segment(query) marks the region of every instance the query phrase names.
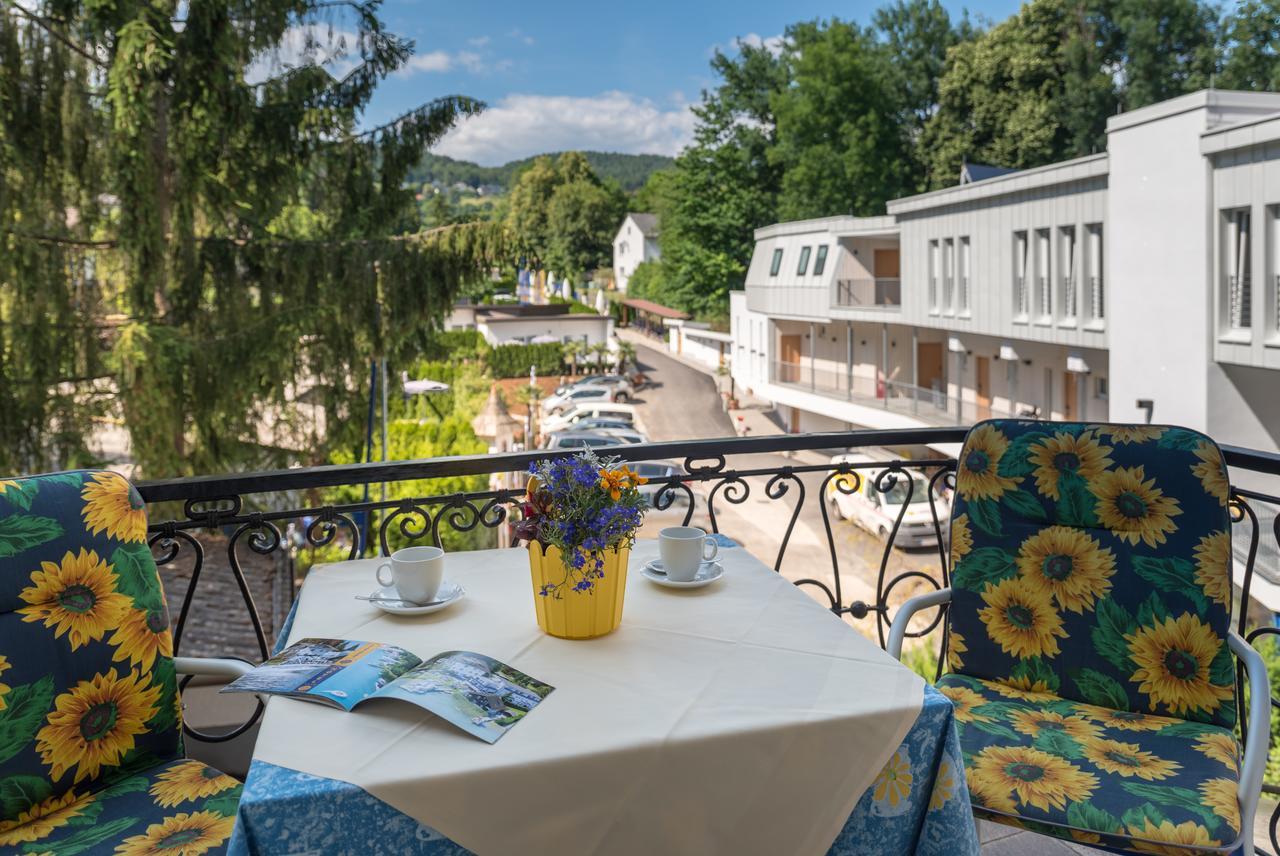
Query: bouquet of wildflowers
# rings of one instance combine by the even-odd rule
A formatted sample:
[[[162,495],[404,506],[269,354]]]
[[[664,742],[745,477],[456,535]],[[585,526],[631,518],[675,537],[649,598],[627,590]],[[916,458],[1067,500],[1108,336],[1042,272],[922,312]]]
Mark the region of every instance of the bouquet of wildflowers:
[[[648,481],[614,458],[602,459],[589,449],[572,457],[536,462],[529,467],[530,477],[521,520],[516,528],[517,538],[540,543],[544,549],[554,545],[561,551],[566,571],[563,582],[541,586],[540,596],[560,598],[564,589],[585,593],[593,593],[596,581],[604,577],[604,553],[609,549],[631,548],[648,503],[637,488]]]

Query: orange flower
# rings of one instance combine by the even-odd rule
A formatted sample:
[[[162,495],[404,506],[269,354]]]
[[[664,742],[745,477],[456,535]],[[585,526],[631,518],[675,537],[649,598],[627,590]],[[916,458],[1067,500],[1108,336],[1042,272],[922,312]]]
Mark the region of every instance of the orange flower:
[[[606,491],[612,500],[616,501],[620,499],[622,491],[630,486],[628,482],[628,470],[624,467],[618,470],[600,470],[600,487]]]
[[[629,480],[632,486],[637,486],[647,484],[649,480],[645,477],[641,476],[636,472],[624,464],[620,468],[625,477]]]

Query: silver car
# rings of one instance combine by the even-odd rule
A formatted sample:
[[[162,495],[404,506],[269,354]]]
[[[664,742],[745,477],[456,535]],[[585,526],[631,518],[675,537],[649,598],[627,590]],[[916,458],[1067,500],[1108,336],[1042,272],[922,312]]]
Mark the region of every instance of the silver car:
[[[617,437],[592,432],[570,431],[562,431],[549,434],[544,444],[544,449],[549,450],[593,448],[603,448],[623,445],[630,441]]]
[[[585,376],[569,384],[562,385],[556,389],[556,393],[560,394],[569,390],[586,386],[603,386],[611,388],[615,394],[612,400],[621,401],[630,401],[634,395],[634,387],[628,379],[620,375],[612,374],[595,374]]]

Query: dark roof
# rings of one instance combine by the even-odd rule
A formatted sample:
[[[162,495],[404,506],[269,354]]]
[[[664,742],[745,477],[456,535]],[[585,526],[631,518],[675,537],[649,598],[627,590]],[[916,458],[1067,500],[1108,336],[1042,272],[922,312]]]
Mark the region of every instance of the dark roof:
[[[657,315],[661,317],[675,319],[687,319],[689,315],[679,310],[658,304],[648,300],[637,298],[626,298],[621,301],[622,304],[638,311]]]
[[[1016,172],[1016,169],[999,167],[990,165],[974,163],[962,163],[960,179],[960,184],[967,184],[1001,176]]]
[[[659,232],[659,220],[657,215],[648,213],[641,213],[629,212],[627,216],[633,220],[646,237],[656,237]]]

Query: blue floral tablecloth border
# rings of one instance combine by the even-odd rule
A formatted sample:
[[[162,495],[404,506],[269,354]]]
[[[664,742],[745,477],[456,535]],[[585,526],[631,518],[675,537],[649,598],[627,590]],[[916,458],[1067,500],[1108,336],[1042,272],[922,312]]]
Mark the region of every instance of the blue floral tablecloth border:
[[[253,854],[391,854],[407,856],[470,856],[470,852],[439,832],[417,822],[354,785],[256,761],[249,771],[228,853],[238,856]],[[871,856],[885,853],[960,856],[979,853],[978,838],[963,777],[963,768],[949,700],[931,687],[926,687],[922,712],[899,748],[861,799],[829,850],[830,856]]]

